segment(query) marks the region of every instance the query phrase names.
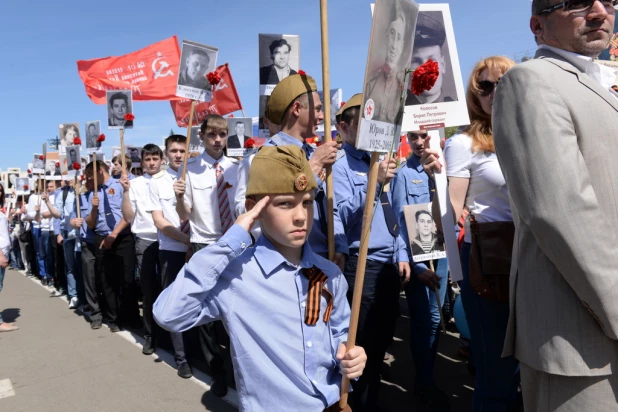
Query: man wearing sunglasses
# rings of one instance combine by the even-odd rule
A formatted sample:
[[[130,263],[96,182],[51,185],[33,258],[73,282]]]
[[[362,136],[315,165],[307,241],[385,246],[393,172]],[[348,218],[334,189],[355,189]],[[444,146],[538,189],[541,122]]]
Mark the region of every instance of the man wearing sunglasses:
[[[508,71],[499,81],[493,105],[493,128],[496,151],[510,193],[516,230],[511,279],[511,311],[504,351],[505,356],[514,354],[520,362],[525,411],[618,411],[618,235],[615,226],[618,221],[618,168],[614,167],[618,154],[618,94],[611,89],[615,85],[616,71],[593,62],[609,42],[614,25],[616,0],[533,0],[530,27],[539,45],[535,58]]]

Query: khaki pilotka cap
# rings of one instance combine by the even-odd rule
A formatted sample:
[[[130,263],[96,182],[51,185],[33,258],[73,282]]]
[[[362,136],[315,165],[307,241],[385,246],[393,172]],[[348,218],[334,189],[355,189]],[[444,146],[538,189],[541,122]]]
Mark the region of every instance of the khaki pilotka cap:
[[[360,107],[362,103],[362,93],[358,93],[358,94],[353,95],[339,110],[336,115],[341,116],[347,109],[358,106]]]
[[[284,146],[270,146],[262,147],[254,158],[251,164],[246,192],[246,197],[257,195],[266,195],[291,194],[311,191],[317,189],[317,183],[304,151],[300,147],[292,145]]]
[[[265,112],[265,117],[276,125],[281,125],[285,113],[294,100],[303,94],[317,91],[317,87],[315,81],[312,77],[307,75],[294,74],[289,76],[277,84],[268,99],[267,106]]]

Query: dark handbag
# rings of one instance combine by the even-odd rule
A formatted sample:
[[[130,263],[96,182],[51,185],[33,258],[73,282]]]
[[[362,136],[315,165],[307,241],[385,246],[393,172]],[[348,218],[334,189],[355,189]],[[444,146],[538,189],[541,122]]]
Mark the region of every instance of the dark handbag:
[[[25,230],[25,226],[21,221],[20,224],[20,232],[18,236],[18,240],[23,243],[27,243],[29,241],[30,237],[30,232],[29,230]]]
[[[470,284],[473,290],[479,295],[498,302],[508,303],[509,297],[509,279],[515,231],[514,223],[505,221],[496,222],[478,223],[473,215],[470,215],[470,228],[472,243],[469,266],[470,277]]]

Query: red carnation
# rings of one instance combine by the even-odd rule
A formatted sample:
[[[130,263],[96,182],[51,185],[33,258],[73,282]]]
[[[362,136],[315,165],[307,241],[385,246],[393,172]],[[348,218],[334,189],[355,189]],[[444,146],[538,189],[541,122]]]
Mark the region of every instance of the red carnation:
[[[100,143],[101,142],[105,141],[105,136],[106,135],[102,134],[97,138],[96,142]]]
[[[133,114],[129,113],[128,113],[124,115],[124,120],[127,121],[132,121],[136,118],[135,117]]]
[[[57,168],[60,167],[60,163],[58,162],[57,161],[55,165]]]
[[[29,186],[27,185],[25,185],[23,186],[24,190],[28,190],[29,188]]]
[[[254,140],[250,138],[246,140],[244,144],[244,148],[249,149],[253,148],[256,144]]]
[[[32,174],[32,171],[29,169],[27,169],[27,173],[30,174]]]
[[[79,137],[75,137],[74,140],[74,144],[77,145],[81,145],[82,143],[80,138]]]
[[[412,72],[411,89],[412,93],[416,96],[420,95],[425,91],[431,90],[435,84],[439,76],[439,67],[438,63],[430,59]]]
[[[306,76],[307,75],[305,71],[301,70],[298,70],[297,73],[298,74],[302,76]]]
[[[206,75],[207,79],[212,86],[217,85],[221,80],[221,75],[215,71],[214,71],[212,72],[211,72]]]
[[[80,170],[81,168],[81,164],[78,162],[74,162],[72,166],[73,166],[73,170]]]
[[[234,118],[234,116],[235,115],[231,114],[227,117],[232,118]]]
[[[340,104],[340,108],[344,106],[344,105],[347,103],[342,101]]]
[[[39,158],[39,160],[44,160],[44,156],[42,155],[40,155]]]

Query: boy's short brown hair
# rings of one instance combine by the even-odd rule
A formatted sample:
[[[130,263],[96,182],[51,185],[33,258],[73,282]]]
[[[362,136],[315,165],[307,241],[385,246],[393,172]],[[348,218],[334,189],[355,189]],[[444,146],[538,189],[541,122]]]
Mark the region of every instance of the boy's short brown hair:
[[[228,131],[228,124],[226,119],[221,116],[217,114],[209,114],[204,120],[201,125],[200,130],[204,135],[210,131],[217,133],[223,130]]]

